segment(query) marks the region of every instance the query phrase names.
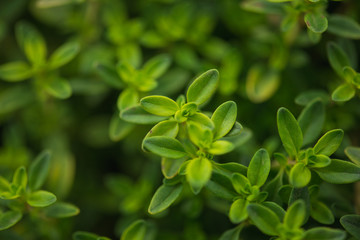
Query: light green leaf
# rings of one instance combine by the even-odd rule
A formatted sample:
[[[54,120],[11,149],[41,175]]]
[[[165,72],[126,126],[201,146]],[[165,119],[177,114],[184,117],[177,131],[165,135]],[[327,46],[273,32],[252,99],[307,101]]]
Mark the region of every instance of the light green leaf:
[[[152,78],[157,78],[164,74],[169,67],[171,63],[171,59],[169,55],[165,54],[163,54],[155,57],[146,62],[142,69],[145,74]]]
[[[319,155],[312,156],[308,159],[309,161],[307,165],[310,168],[322,168],[327,166],[331,163],[331,159],[327,156],[322,154],[317,154]]]
[[[303,144],[304,146],[311,143],[316,139],[317,139],[321,132],[325,119],[325,108],[323,103],[321,99],[315,99],[315,100],[311,102],[305,107],[301,113],[298,118],[298,122],[303,134]]]
[[[197,158],[190,160],[191,161],[187,164],[186,171],[186,178],[189,183],[191,188],[194,193],[194,194],[198,194],[201,190],[202,188],[210,179],[212,171],[212,165],[210,161],[208,159],[204,158]]]
[[[32,191],[37,190],[43,185],[48,175],[49,170],[50,166],[50,163],[51,153],[47,150],[42,151],[37,157],[31,164],[29,168],[29,187]]]
[[[261,187],[266,181],[270,171],[271,163],[270,158],[268,152],[264,149],[262,148],[257,151],[254,155],[249,164],[248,169],[247,176],[252,186],[257,186]]]
[[[222,104],[216,109],[211,118],[215,126],[215,130],[214,139],[218,139],[224,136],[231,130],[235,123],[237,115],[237,108],[236,103],[232,101],[229,101]]]
[[[161,169],[163,174],[165,178],[170,179],[174,177],[178,174],[179,169],[186,159],[186,157],[177,159],[162,158],[161,165]]]
[[[126,109],[121,112],[120,115],[121,119],[131,123],[142,124],[152,124],[157,123],[166,119],[168,118],[151,114],[143,109],[141,106],[135,106]]]
[[[22,213],[19,211],[8,211],[4,213],[1,213],[0,216],[0,230],[4,230],[9,228],[11,227],[21,220],[22,217]]]
[[[44,212],[47,217],[54,218],[65,218],[75,216],[79,214],[80,212],[79,208],[72,204],[63,202],[57,202],[53,204],[45,208],[44,207]]]
[[[344,240],[346,237],[346,232],[342,230],[338,229],[334,229],[325,227],[317,227],[306,231],[305,234],[304,239],[309,240]]]
[[[28,23],[24,22],[21,22],[16,25],[16,29],[15,30],[18,43],[23,50],[28,59],[36,66],[40,66],[44,64],[45,63],[47,51],[45,42],[42,36],[41,35],[34,26]]]
[[[188,117],[188,121],[186,121],[190,124],[192,122],[196,122],[194,123],[198,124],[204,128],[213,129],[214,129],[214,124],[210,118],[204,114],[202,113],[196,113]]]
[[[199,105],[205,102],[215,93],[218,83],[219,76],[219,72],[215,69],[211,69],[197,77],[189,87],[187,91],[187,101],[189,102],[193,102]]]
[[[126,109],[127,108],[132,107],[138,104],[139,102],[139,95],[137,91],[135,89],[128,87],[120,93],[119,98],[118,96],[117,106],[120,112]]]
[[[190,140],[197,146],[201,148],[206,148],[204,149],[210,148],[213,141],[213,136],[212,132],[208,129],[206,128],[202,128],[201,125],[195,123],[191,123],[191,122],[187,124],[188,128],[188,132]]]
[[[147,225],[145,221],[143,220],[138,220],[134,222],[127,228],[126,228],[121,237],[121,240],[145,240]]]
[[[163,185],[159,187],[152,198],[152,199],[149,206],[148,211],[151,214],[155,214],[159,213],[163,211],[169,207],[175,202],[182,192],[183,186],[182,184],[181,184],[173,186],[169,186]]]
[[[311,178],[311,172],[304,163],[300,162],[297,162],[292,168],[289,175],[289,180],[292,185],[296,188],[300,188],[305,186],[310,182]]]
[[[354,97],[355,95],[355,89],[352,85],[348,83],[344,83],[336,88],[332,94],[332,100],[340,102],[347,101],[348,101]]]
[[[231,181],[233,186],[237,193],[242,194],[246,193],[250,193],[251,184],[249,180],[243,175],[238,173],[234,173],[231,178]]]
[[[131,83],[129,82],[134,82],[135,75],[136,71],[135,68],[128,63],[126,62],[119,62],[116,66],[116,70],[118,74],[124,82]]]
[[[72,91],[71,87],[68,81],[57,76],[53,76],[51,79],[47,79],[48,81],[45,86],[45,90],[51,95],[57,98],[64,99],[71,97]]]
[[[144,140],[144,148],[153,153],[167,158],[181,158],[187,155],[181,143],[177,140],[173,138],[164,136],[155,136],[153,137],[149,137]]]
[[[360,167],[350,162],[345,161],[341,160],[332,159],[331,164],[326,167],[317,169],[314,169],[322,179],[330,183],[339,184],[345,184],[355,182],[360,180]]]
[[[220,155],[225,154],[230,152],[234,149],[234,145],[231,142],[222,140],[219,140],[212,143],[209,150],[207,151],[211,154],[216,155]]]
[[[162,121],[155,125],[147,134],[144,139],[155,136],[164,136],[174,138],[177,136],[179,129],[179,125],[176,121],[172,120],[164,120],[166,121]]]
[[[281,222],[282,222],[284,218],[286,213],[284,209],[276,203],[275,202],[267,201],[266,202],[262,202],[261,204],[266,207],[268,208],[277,215]]]
[[[350,146],[345,149],[345,153],[350,160],[356,164],[360,166],[360,148],[358,147],[354,147]]]
[[[312,201],[311,204],[311,208],[310,213],[311,217],[320,223],[325,224],[333,224],[335,220],[332,211],[323,203],[319,201]]]
[[[35,207],[45,207],[50,205],[54,203],[57,199],[55,195],[53,193],[41,190],[39,190],[30,194],[27,198],[27,202],[30,206]]]
[[[343,75],[343,68],[347,66],[350,66],[350,61],[344,50],[337,44],[335,42],[331,42],[327,44],[327,54],[330,64],[337,74],[342,77]]]
[[[346,38],[356,39],[360,39],[360,25],[353,19],[345,15],[331,14],[328,19],[329,21],[328,31],[332,33],[340,36]]]
[[[308,28],[313,32],[317,33],[321,33],[325,32],[328,26],[328,21],[326,17],[321,13],[317,12],[312,12],[305,14],[304,19],[304,20]]]
[[[303,224],[305,220],[306,216],[306,211],[305,204],[303,200],[297,200],[291,204],[286,213],[284,219],[284,224],[287,228],[292,229],[296,229],[300,228]]]
[[[277,227],[280,223],[280,221],[277,215],[268,208],[259,204],[253,203],[252,203],[248,205],[247,210],[248,214],[250,218],[259,230],[266,234],[271,236],[275,236],[278,235],[277,228]]]
[[[33,75],[33,72],[30,66],[25,62],[19,61],[15,61],[17,62],[12,62],[4,64],[0,66],[0,79],[2,79],[6,81],[13,82],[22,81],[29,78]]]
[[[23,188],[23,190],[26,190],[27,183],[28,181],[28,177],[24,166],[17,168],[17,169],[14,174],[12,182],[12,184],[18,188]]]
[[[67,42],[61,46],[57,49],[55,51],[50,57],[49,62],[50,69],[55,69],[60,67],[66,64],[76,57],[75,56],[78,54],[79,50],[80,52],[80,47],[79,43],[75,42]]]
[[[344,133],[343,130],[339,129],[336,129],[329,131],[322,136],[318,141],[314,147],[314,153],[317,154],[322,154],[328,156],[332,155],[338,148],[340,145],[342,141]]]
[[[153,95],[155,96],[150,96],[142,98],[140,101],[140,103],[143,109],[152,114],[160,116],[170,116],[174,115],[177,110],[179,110],[177,103],[173,100],[167,97],[163,96],[159,96]]]
[[[237,200],[233,202],[230,208],[229,215],[229,217],[232,223],[237,224],[247,219],[248,216],[247,211],[247,207],[249,203],[247,200],[243,199],[237,199]]]
[[[285,108],[280,108],[277,113],[277,121],[278,131],[282,142],[285,149],[291,157],[292,156],[296,156],[298,153],[303,142],[303,137],[300,126],[299,125],[295,118],[291,113],[290,111]]]

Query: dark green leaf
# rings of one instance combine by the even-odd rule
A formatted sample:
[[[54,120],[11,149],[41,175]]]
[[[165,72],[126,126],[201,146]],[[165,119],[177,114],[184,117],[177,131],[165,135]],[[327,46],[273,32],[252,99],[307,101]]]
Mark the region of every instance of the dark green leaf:
[[[220,240],[238,240],[239,238],[239,236],[241,229],[240,227],[235,227],[235,228],[228,230],[221,235],[219,239]]]
[[[331,42],[327,44],[327,54],[330,64],[337,74],[342,77],[343,75],[343,68],[347,66],[350,66],[350,61],[344,50],[337,44],[333,42]]]
[[[250,218],[256,226],[259,229],[264,233],[271,236],[275,236],[278,235],[277,228],[277,227],[280,223],[280,221],[277,215],[268,208],[259,204],[258,204],[253,203],[248,205],[247,210],[248,214]]]
[[[330,183],[339,184],[343,184],[355,182],[360,180],[360,167],[350,162],[345,161],[341,160],[332,159],[331,164],[326,167],[317,169],[314,169],[319,175],[322,179]]]
[[[65,218],[75,216],[79,214],[80,212],[79,208],[72,204],[63,202],[57,202],[53,204],[45,208],[44,207],[44,212],[47,217],[56,218]]]
[[[344,240],[346,237],[346,232],[343,231],[338,229],[333,229],[325,227],[315,227],[317,228],[313,228],[305,232],[305,236],[304,239],[309,240]]]
[[[321,132],[325,119],[325,108],[323,103],[321,99],[316,99],[308,104],[303,110],[299,116],[298,118],[298,122],[303,134],[303,145],[306,145],[311,143],[316,139],[317,139]]]
[[[356,21],[352,19],[347,16],[343,15],[331,14],[328,19],[329,21],[328,31],[332,33],[340,36],[346,38],[356,39],[360,39],[360,26]]]
[[[358,147],[354,147],[350,146],[345,149],[345,153],[351,161],[358,165],[360,165],[360,148]]]
[[[335,220],[334,217],[334,216],[330,209],[323,203],[319,201],[312,201],[311,203],[311,207],[310,214],[312,218],[319,222],[323,224],[333,224]]]
[[[30,206],[35,207],[44,207],[48,206],[52,204],[57,200],[55,195],[53,193],[41,190],[39,190],[30,194],[27,198],[27,202]]]
[[[357,239],[359,240],[360,238],[360,215],[346,215],[342,217],[341,216],[340,222],[341,224],[345,229],[348,232]]]
[[[19,222],[22,217],[22,213],[19,211],[8,211],[4,213],[1,213],[0,216],[0,230],[4,230],[9,228],[16,224],[18,222]]]

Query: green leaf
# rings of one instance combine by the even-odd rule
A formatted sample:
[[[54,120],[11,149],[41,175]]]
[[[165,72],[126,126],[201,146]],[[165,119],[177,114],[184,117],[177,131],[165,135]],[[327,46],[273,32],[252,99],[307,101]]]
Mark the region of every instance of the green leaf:
[[[303,134],[303,144],[304,146],[311,143],[316,139],[317,139],[321,132],[325,119],[325,108],[323,103],[321,99],[316,99],[308,104],[303,110],[299,116],[298,118],[298,122]]]
[[[317,227],[306,231],[305,234],[304,239],[309,240],[344,240],[346,237],[346,232],[342,230],[329,228],[325,227]]]
[[[284,218],[286,213],[284,209],[280,206],[274,202],[266,201],[268,202],[262,202],[261,204],[266,207],[268,208],[277,215],[281,222],[282,222]]]
[[[237,115],[237,108],[236,103],[232,101],[229,101],[222,104],[216,109],[211,118],[215,126],[215,130],[214,139],[218,139],[226,135],[233,127],[235,123]]]
[[[264,189],[268,194],[268,200],[273,201],[278,197],[278,192],[280,188],[283,184],[283,170],[279,170],[277,175],[270,181],[266,184]]]
[[[277,215],[268,208],[259,204],[253,203],[252,203],[248,205],[247,210],[248,214],[250,218],[259,230],[263,232],[263,233],[271,236],[275,236],[278,235],[277,228],[277,227],[280,223],[280,221]]]
[[[194,194],[198,194],[201,190],[202,188],[210,179],[212,171],[212,166],[211,162],[207,159],[202,157],[203,158],[197,158],[190,160],[191,161],[187,164],[186,171],[186,178],[189,183],[191,188],[194,193]]]
[[[72,91],[71,87],[68,81],[57,76],[53,76],[51,79],[47,79],[48,81],[45,86],[45,90],[51,95],[57,98],[64,99],[71,97]]]
[[[196,122],[194,123],[198,124],[204,128],[213,129],[214,129],[214,124],[210,118],[204,114],[202,113],[196,113],[188,117],[188,121],[186,121],[190,124],[192,122]]]
[[[325,224],[333,224],[335,220],[332,211],[323,203],[319,201],[312,201],[311,204],[311,208],[310,213],[311,217],[320,223]]]
[[[27,198],[27,202],[30,206],[35,207],[45,207],[50,205],[54,203],[57,199],[55,195],[53,193],[41,190],[39,190],[30,194]]]
[[[148,211],[151,214],[155,214],[159,213],[163,211],[172,205],[177,199],[180,195],[183,189],[183,185],[179,183],[179,185],[172,186],[168,186],[164,185],[160,186],[155,193],[151,201],[149,206]]]
[[[250,69],[247,75],[246,80],[246,93],[250,100],[256,103],[264,102],[274,95],[279,86],[280,80],[280,75],[277,71],[261,65],[253,65]]]
[[[169,98],[164,96],[159,96],[153,95],[155,96],[150,96],[142,98],[140,101],[140,103],[144,110],[155,115],[162,116],[170,116],[174,115],[177,110],[179,110],[179,108],[176,102]]]
[[[181,158],[187,155],[181,143],[177,140],[173,138],[164,136],[156,136],[152,137],[149,137],[144,140],[144,148],[155,154],[168,158]]]
[[[164,176],[169,179],[175,177],[177,174],[180,168],[183,163],[187,158],[186,157],[177,159],[162,158],[161,163],[161,169]]]
[[[0,66],[0,79],[2,79],[6,81],[13,82],[22,81],[29,78],[33,75],[33,72],[30,66],[25,62],[19,61],[15,61],[17,62],[12,62],[4,64]]]
[[[126,109],[121,112],[120,115],[121,119],[131,123],[142,124],[152,124],[157,123],[166,119],[168,118],[151,114],[146,111],[140,106],[135,106]]]
[[[225,154],[230,152],[234,149],[234,145],[231,142],[222,140],[219,140],[212,143],[209,150],[207,151],[211,154],[216,155],[220,155]]]
[[[353,215],[346,215],[341,217],[340,220],[341,225],[344,227],[347,232],[348,232],[357,239],[359,240],[360,238],[360,215],[355,215],[355,214]]]
[[[211,145],[213,141],[213,135],[211,131],[210,130],[206,128],[202,128],[201,125],[194,123],[189,123],[187,124],[188,128],[188,132],[190,140],[197,146],[201,148],[206,148],[204,149],[210,148]]]
[[[79,214],[80,212],[79,208],[72,204],[63,202],[57,202],[53,204],[45,208],[44,207],[44,212],[47,217],[54,218],[65,218],[75,216]]]
[[[229,178],[221,172],[217,171],[215,166],[212,173],[211,178],[208,182],[207,181],[206,187],[208,191],[209,191],[216,196],[226,200],[233,201],[233,200],[238,194],[235,192],[231,182]]]
[[[337,44],[335,42],[331,42],[327,44],[327,54],[330,64],[337,74],[342,77],[343,75],[343,68],[347,66],[350,66],[350,61],[344,50]]]
[[[4,230],[9,228],[11,227],[21,220],[22,217],[22,213],[19,211],[8,211],[4,213],[1,213],[0,216],[0,230]]]
[[[308,28],[312,31],[316,33],[322,33],[326,31],[328,26],[328,21],[326,17],[321,13],[317,12],[312,12],[305,14],[304,19],[304,20]]]
[[[42,151],[37,157],[31,164],[29,168],[29,187],[31,191],[37,190],[42,187],[48,175],[49,170],[50,166],[50,163],[51,153],[47,150]]]
[[[55,51],[50,57],[49,62],[50,69],[55,69],[60,67],[66,64],[76,57],[75,56],[79,53],[80,49],[80,47],[79,43],[75,42],[67,42],[61,46],[57,49]]]
[[[32,103],[35,97],[33,93],[33,91],[29,91],[29,89],[27,85],[22,85],[18,86],[13,86],[9,88],[7,88],[0,92],[0,115],[5,115],[13,112],[23,108],[24,107]]]
[[[345,149],[345,153],[351,161],[358,165],[360,165],[360,148],[358,147],[354,147],[350,146]]]
[[[116,70],[118,74],[124,82],[131,83],[129,82],[134,82],[135,75],[136,71],[134,67],[128,63],[126,62],[119,62],[116,66]]]
[[[112,141],[119,141],[125,138],[129,133],[133,131],[136,125],[133,124],[125,121],[121,119],[120,118],[118,113],[115,113],[112,117],[110,121],[109,132],[109,136]]]
[[[126,109],[127,108],[133,107],[138,104],[139,100],[139,96],[138,92],[134,89],[129,87],[130,88],[127,88],[121,92],[118,98],[117,105],[118,108],[120,112]]]
[[[330,15],[328,19],[329,21],[328,31],[332,33],[340,36],[346,38],[356,39],[360,39],[360,26],[355,20],[344,15],[333,14],[331,15]]]
[[[338,148],[340,145],[342,141],[344,133],[343,130],[339,129],[336,129],[329,131],[322,136],[318,141],[314,147],[314,153],[317,154],[322,154],[328,156],[332,155]]]
[[[40,66],[44,64],[45,63],[47,51],[45,42],[43,38],[40,33],[36,30],[34,26],[28,23],[24,22],[21,22],[16,25],[16,29],[15,30],[18,43],[23,50],[28,59],[36,66]]]
[[[295,103],[299,105],[304,106],[308,105],[311,102],[315,101],[316,98],[320,98],[324,105],[326,105],[329,101],[329,97],[327,92],[323,90],[310,90],[300,93],[295,99]]]
[[[221,235],[219,239],[220,240],[238,240],[239,238],[240,233],[241,229],[240,227],[235,227],[235,228],[228,230]]]
[[[233,186],[237,193],[242,194],[247,193],[251,193],[249,192],[250,190],[251,184],[249,180],[243,175],[238,173],[234,173],[231,178],[231,181]]]
[[[271,163],[270,158],[267,151],[264,148],[260,149],[256,152],[251,160],[249,165],[248,168],[247,176],[252,186],[257,186],[261,187],[266,181],[270,171]]]
[[[205,102],[215,93],[218,83],[219,76],[219,72],[215,69],[211,69],[197,77],[192,83],[189,87],[187,91],[187,101],[189,102],[193,102],[199,105]]]
[[[104,82],[108,84],[110,86],[115,88],[120,89],[124,87],[124,84],[120,78],[114,67],[108,66],[104,64],[97,62],[96,61],[95,66],[96,72]]]
[[[229,217],[231,221],[233,224],[237,224],[247,219],[248,216],[247,211],[247,207],[249,203],[247,200],[243,199],[237,199],[237,200],[233,202],[230,208],[229,215]]]
[[[317,155],[316,155],[309,158],[308,161],[309,161],[307,165],[310,168],[322,168],[327,166],[331,163],[331,159],[328,156],[321,154]]]
[[[341,160],[332,159],[331,164],[326,167],[317,169],[314,169],[323,180],[329,182],[329,183],[340,184],[345,184],[355,182],[360,180],[360,167],[350,162],[345,161]]]
[[[134,222],[127,228],[126,228],[121,237],[121,240],[145,240],[147,225],[145,221],[143,220],[138,220]]]
[[[164,136],[174,138],[177,136],[179,129],[179,125],[176,121],[172,120],[164,120],[166,121],[162,121],[155,125],[147,134],[144,139],[155,136]]]
[[[278,131],[282,142],[285,149],[291,157],[292,156],[296,156],[298,153],[302,145],[303,141],[303,137],[300,126],[299,125],[295,118],[291,113],[290,111],[285,108],[280,108],[277,113],[277,121]]]
[[[348,101],[354,97],[355,95],[355,89],[352,85],[348,83],[344,83],[336,88],[332,94],[332,100],[340,102],[347,101]]]
[[[95,234],[87,232],[79,231],[78,231],[73,234],[73,240],[98,240],[99,236]]]
[[[152,78],[157,78],[164,74],[169,67],[171,63],[171,59],[169,55],[165,54],[163,54],[155,57],[146,62],[142,69],[145,74]]]
[[[305,204],[303,200],[298,200],[294,202],[293,202],[288,209],[284,217],[284,225],[289,229],[296,229],[300,228],[303,224],[306,218],[306,211]]]
[[[27,183],[28,181],[28,177],[26,172],[25,167],[19,167],[15,172],[13,177],[12,184],[18,188],[23,188],[23,190],[26,190]]]
[[[292,185],[296,188],[300,188],[305,186],[310,182],[311,178],[311,172],[305,164],[301,162],[297,162],[292,168],[289,175],[289,180]]]

